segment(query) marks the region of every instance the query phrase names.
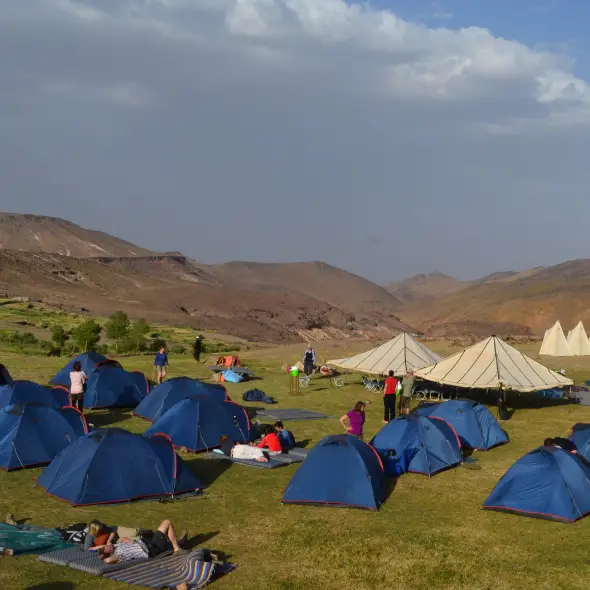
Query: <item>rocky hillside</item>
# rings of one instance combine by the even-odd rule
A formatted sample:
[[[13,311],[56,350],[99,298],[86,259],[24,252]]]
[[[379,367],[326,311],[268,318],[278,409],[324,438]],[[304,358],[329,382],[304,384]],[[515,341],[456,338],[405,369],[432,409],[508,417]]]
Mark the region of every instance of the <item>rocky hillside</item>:
[[[43,216],[5,213],[0,213],[0,249],[33,252],[51,253],[80,258],[103,256],[143,256],[155,253],[99,231],[85,229],[70,222],[61,219]]]
[[[462,290],[470,285],[470,283],[458,280],[439,272],[435,272],[428,274],[420,274],[401,281],[396,282],[385,285],[385,289],[403,303],[408,303],[431,300],[437,297]]]
[[[401,303],[384,289],[365,279],[322,263],[260,264],[241,262],[212,266],[200,264],[178,253],[155,253],[103,233],[84,229],[65,220],[29,215],[0,214],[0,294],[31,297],[73,309],[83,308],[103,316],[117,309],[123,309],[133,316],[143,316],[155,322],[180,323],[224,332],[252,340],[274,342],[296,340],[340,339],[357,335],[386,337],[408,327],[394,314]]]

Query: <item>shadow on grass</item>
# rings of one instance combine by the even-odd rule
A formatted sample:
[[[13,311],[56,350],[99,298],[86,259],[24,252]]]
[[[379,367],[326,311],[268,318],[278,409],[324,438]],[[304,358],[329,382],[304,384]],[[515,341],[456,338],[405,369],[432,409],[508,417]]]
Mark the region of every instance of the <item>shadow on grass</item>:
[[[32,586],[28,586],[26,590],[73,590],[76,586],[70,582],[48,582]]]
[[[127,409],[111,408],[106,410],[94,411],[90,414],[84,414],[88,422],[94,424],[95,428],[100,428],[119,423],[129,420],[132,416],[132,409]]]
[[[393,492],[397,484],[398,478],[399,477],[395,477],[393,478],[386,478],[385,483],[385,492],[384,496],[383,505],[389,499]]]
[[[305,440],[298,441],[296,442],[295,447],[298,448],[306,448],[312,440],[313,439],[303,439]]]
[[[208,459],[199,459],[197,458],[191,459],[184,454],[182,457],[184,461],[194,474],[195,473],[206,487],[210,486],[229,469],[233,466],[231,461]]]
[[[188,549],[193,549],[199,546],[203,545],[218,535],[220,531],[213,531],[208,533],[202,533],[194,536],[188,539],[186,545]]]

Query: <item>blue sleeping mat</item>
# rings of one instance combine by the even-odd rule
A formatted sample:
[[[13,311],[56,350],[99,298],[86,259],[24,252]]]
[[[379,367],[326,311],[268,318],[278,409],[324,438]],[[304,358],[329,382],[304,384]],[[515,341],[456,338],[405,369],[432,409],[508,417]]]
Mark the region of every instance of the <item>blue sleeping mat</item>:
[[[247,466],[265,469],[269,469],[276,468],[295,463],[298,463],[303,461],[305,457],[297,454],[286,454],[272,455],[267,462],[259,462],[253,459],[236,459],[221,453],[212,452],[207,455],[213,459],[230,461],[230,462]]]
[[[38,559],[43,562],[69,567],[93,575],[101,576],[107,573],[122,570],[140,563],[149,561],[170,555],[171,551],[164,552],[151,560],[134,560],[130,562],[113,564],[105,564],[98,556],[97,552],[93,551],[86,551],[81,547],[73,547],[40,555]]]

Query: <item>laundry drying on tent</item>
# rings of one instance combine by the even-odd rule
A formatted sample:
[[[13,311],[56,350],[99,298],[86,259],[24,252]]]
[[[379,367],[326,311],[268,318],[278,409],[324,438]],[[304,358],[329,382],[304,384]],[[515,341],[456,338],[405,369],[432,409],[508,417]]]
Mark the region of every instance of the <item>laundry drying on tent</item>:
[[[22,469],[28,467],[48,464],[65,448],[87,433],[87,426],[84,418],[78,410],[72,407],[58,409],[43,405],[30,404],[26,405],[10,405],[0,409],[0,468],[7,470]]]
[[[38,479],[38,484],[50,494],[66,501],[75,506],[114,503],[147,498],[174,497],[195,492],[204,486],[176,453],[171,441],[164,435],[150,436],[135,434],[119,428],[96,429],[66,447],[45,469]]]
[[[6,366],[0,363],[0,386],[9,385],[11,385],[13,382],[12,378],[7,369]]]
[[[119,366],[108,363],[97,366],[89,375],[84,396],[84,408],[90,409],[112,407],[135,408],[146,396],[149,392],[149,384],[144,374],[138,371],[126,371]]]
[[[14,381],[12,385],[8,385],[0,386],[0,408],[10,405],[18,405],[37,404],[52,407],[57,409],[71,405],[70,395],[64,388],[52,388],[40,385],[31,381],[22,381]]]
[[[283,504],[310,504],[314,505],[359,508],[378,510],[385,497],[385,483],[382,463],[374,449],[369,445],[348,434],[326,436],[313,447],[286,487],[282,500]]]
[[[580,321],[573,329],[569,331],[567,338],[567,342],[572,353],[577,356],[586,356],[590,355],[590,343],[582,321]]]
[[[418,473],[431,476],[441,471],[460,464],[462,460],[461,444],[458,435],[451,425],[441,418],[411,413],[391,421],[387,424],[376,434],[371,443],[379,455],[383,463],[386,475],[393,476],[403,473]]]
[[[557,447],[539,447],[518,460],[503,476],[483,505],[483,509],[511,512],[517,514],[569,523],[573,523],[590,513],[590,467],[586,461],[579,456]]]
[[[221,437],[225,435],[234,443],[246,444],[250,442],[250,424],[246,411],[238,405],[229,401],[220,401],[211,395],[201,395],[185,399],[178,402],[156,420],[146,432],[146,435],[162,433],[169,437],[176,447],[183,448],[196,452],[208,450],[219,446]]]
[[[86,352],[73,358],[51,379],[50,383],[54,385],[58,385],[69,388],[70,386],[70,374],[73,370],[74,362],[80,362],[82,371],[88,376],[97,366],[108,363],[117,366],[121,365],[116,361],[94,352]]]
[[[539,354],[547,356],[573,356],[574,354],[569,345],[559,321],[555,321],[557,322],[549,329],[545,333]]]
[[[328,365],[359,372],[376,375],[387,375],[391,369],[396,376],[403,376],[409,371],[414,371],[434,364],[440,361],[441,357],[419,342],[410,334],[403,332],[393,339],[375,348],[352,357],[333,360],[328,361]]]
[[[417,371],[415,376],[425,380],[441,384],[467,388],[488,389],[501,389],[525,392],[544,390],[553,387],[573,386],[573,381],[562,375],[557,373],[528,357],[496,336],[492,336],[431,366]]]
[[[194,379],[187,377],[178,377],[167,380],[153,389],[149,395],[145,397],[135,410],[134,414],[139,417],[152,421],[156,420],[178,402],[189,398],[204,395],[210,395],[220,401],[230,400],[224,387],[218,384],[210,384]]]
[[[454,429],[459,437],[462,446],[476,450],[488,450],[494,447],[508,442],[508,436],[500,426],[487,407],[477,401],[466,399],[448,400],[443,403],[424,403],[417,408],[416,412],[421,415],[441,418],[450,424]]]
[[[577,453],[585,459],[590,462],[590,424],[577,423],[572,427],[569,438],[575,445],[577,449]]]

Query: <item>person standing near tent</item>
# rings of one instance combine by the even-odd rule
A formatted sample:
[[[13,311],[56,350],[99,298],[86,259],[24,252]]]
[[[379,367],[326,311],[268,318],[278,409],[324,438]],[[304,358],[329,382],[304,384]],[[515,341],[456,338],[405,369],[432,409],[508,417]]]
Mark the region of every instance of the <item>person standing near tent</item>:
[[[405,411],[406,414],[410,414],[411,400],[414,384],[414,375],[413,371],[409,370],[405,374],[402,383],[402,392],[400,397],[400,401],[399,416]]]
[[[70,393],[73,406],[77,408],[81,412],[83,412],[84,406],[84,395],[86,387],[87,376],[82,369],[80,361],[76,361],[73,366],[73,369],[70,373]]]
[[[202,336],[198,336],[195,341],[193,349],[193,355],[194,359],[198,362],[200,362],[200,357],[202,350]]]
[[[303,356],[304,371],[305,375],[310,376],[312,375],[313,371],[316,361],[316,355],[315,351],[309,343],[306,351]]]
[[[359,401],[351,411],[341,417],[340,421],[342,425],[348,433],[360,440],[363,440],[363,429],[365,421],[365,402]]]
[[[167,374],[167,369],[169,365],[168,356],[166,352],[165,347],[161,347],[159,352],[155,355],[154,364],[155,371],[157,372],[157,383],[161,384]]]
[[[391,369],[385,381],[383,401],[384,403],[384,416],[383,423],[387,423],[395,418],[396,410],[396,397],[398,386],[398,379],[394,377],[394,373]]]

